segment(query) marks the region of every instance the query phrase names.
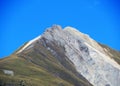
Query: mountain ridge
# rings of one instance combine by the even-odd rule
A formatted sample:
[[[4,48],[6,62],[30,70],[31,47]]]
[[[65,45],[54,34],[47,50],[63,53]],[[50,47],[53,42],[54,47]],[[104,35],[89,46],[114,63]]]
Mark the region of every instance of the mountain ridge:
[[[28,42],[14,53],[13,58],[15,54],[15,56],[17,59],[21,58],[25,60],[21,63],[26,63],[26,61],[31,64],[31,63],[35,65],[36,65],[34,69],[36,69],[36,66],[41,69],[41,68],[44,69],[45,73],[49,74],[52,77],[57,78],[55,79],[59,79],[63,82],[60,83],[59,80],[58,80],[56,84],[52,84],[53,82],[52,80],[46,82],[48,82],[53,85],[54,86],[68,86],[68,84],[72,86],[93,86],[91,85],[98,86],[119,86],[120,74],[120,66],[119,64],[120,60],[119,53],[117,53],[117,51],[111,51],[113,50],[103,45],[98,43],[87,35],[80,32],[74,28],[70,27],[65,27],[63,30],[62,27],[58,25],[54,25],[46,30],[43,34],[32,40]],[[15,71],[16,67],[13,66],[6,66],[7,63],[4,60],[0,60],[0,65],[4,65],[0,67],[0,68],[5,69],[11,69]],[[19,73],[15,73],[20,77],[25,77],[20,74],[18,68],[17,71]],[[41,86],[49,86],[45,84],[46,81],[42,81],[44,84],[41,84]],[[27,65],[23,65],[23,70],[25,66],[27,69]],[[38,75],[33,72],[30,73],[33,73],[35,77],[36,75]],[[13,60],[13,65],[15,65],[14,62],[17,62]],[[26,76],[26,72],[22,74]],[[42,78],[38,77],[37,77],[38,80]],[[30,75],[27,75],[27,77],[29,77],[30,79]],[[107,53],[106,50],[110,50]],[[38,85],[31,85],[33,86],[37,86]],[[9,64],[10,65],[12,64],[8,62]],[[113,55],[114,56],[109,55],[111,54]],[[20,64],[19,66],[22,68]],[[38,86],[40,86],[39,82]],[[114,54],[111,52],[116,53]],[[28,72],[30,71],[25,70]],[[31,70],[33,71],[34,70],[30,69]]]

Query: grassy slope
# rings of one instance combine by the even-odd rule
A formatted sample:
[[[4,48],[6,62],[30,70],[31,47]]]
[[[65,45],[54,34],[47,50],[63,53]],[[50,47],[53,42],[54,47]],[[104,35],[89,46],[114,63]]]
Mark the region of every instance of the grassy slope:
[[[42,46],[37,47],[37,48],[31,50],[27,50],[26,52],[19,54],[21,55],[16,55],[14,54],[6,58],[0,60],[0,84],[3,84],[1,86],[6,86],[5,83],[9,86],[11,86],[10,84],[12,84],[12,86],[16,86],[20,86],[21,81],[24,81],[25,86],[92,86],[88,81],[81,76],[79,78],[73,73],[62,66],[60,62],[56,59],[55,58],[51,53]],[[13,70],[15,74],[14,76],[11,76],[3,74],[2,69]],[[70,69],[75,69],[71,67],[73,66],[69,66],[72,68]],[[67,65],[69,65],[68,63]],[[37,49],[39,50],[36,50]]]
[[[67,69],[62,65],[58,59],[55,59],[57,58],[53,56],[46,48],[39,44],[37,46],[37,43],[35,47],[34,45],[34,48],[31,49],[24,52],[19,55],[21,57],[26,59],[26,60],[31,62],[44,69],[52,75],[56,77],[58,77],[65,81],[66,82],[67,82],[72,85],[77,86],[91,86],[89,82],[84,78],[81,76],[79,78],[74,74],[75,72],[73,73]],[[69,65],[71,68],[72,69],[76,70],[70,65],[68,64],[65,65]],[[60,57],[63,58],[65,57]],[[67,86],[66,84],[65,86]]]
[[[1,71],[0,74],[0,82],[2,83],[6,82],[5,83],[11,84],[11,83],[16,85],[14,86],[19,86],[19,85],[21,81],[22,80],[23,80],[26,86],[60,86],[58,85],[73,86],[67,82],[63,80],[58,77],[53,76],[45,70],[43,68],[36,66],[38,65],[33,64],[30,62],[29,62],[22,58],[17,57],[16,55],[13,55],[4,59],[0,60],[0,69],[2,69],[13,70],[15,74],[14,76],[7,75],[3,74],[4,73],[0,70]]]
[[[58,55],[56,57],[49,51],[40,43],[36,43],[36,44],[34,47],[24,51],[19,54],[16,55],[16,53],[19,49],[12,54],[11,56],[4,58],[0,60],[0,86],[23,86],[18,84],[25,84],[24,86],[92,86],[87,80],[76,71],[73,64],[67,60],[64,54],[63,56],[64,51],[63,48],[60,47],[54,44],[52,45],[48,45],[51,47],[56,51]],[[14,71],[14,76],[6,75],[2,72],[3,69],[10,70]],[[21,49],[24,45],[20,48]],[[5,85],[6,84],[8,85]]]

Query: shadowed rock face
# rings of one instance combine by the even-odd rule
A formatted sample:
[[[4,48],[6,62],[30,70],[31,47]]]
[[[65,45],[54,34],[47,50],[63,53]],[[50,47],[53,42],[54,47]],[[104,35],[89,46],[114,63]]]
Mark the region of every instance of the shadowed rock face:
[[[33,50],[37,49],[38,46],[41,45],[45,48],[52,53],[52,54],[60,63],[62,65],[73,73],[78,77],[83,76],[92,84],[95,86],[119,86],[120,84],[120,66],[117,62],[110,58],[112,57],[105,52],[103,47],[102,47],[96,42],[87,35],[84,34],[78,31],[71,27],[67,27],[64,29],[57,25],[54,26],[46,30],[38,39],[33,41],[28,45],[20,52],[16,53],[19,55],[27,51],[29,53],[28,51],[32,49]],[[74,69],[75,70],[71,70],[70,67],[71,65]],[[39,53],[39,49],[35,51]]]

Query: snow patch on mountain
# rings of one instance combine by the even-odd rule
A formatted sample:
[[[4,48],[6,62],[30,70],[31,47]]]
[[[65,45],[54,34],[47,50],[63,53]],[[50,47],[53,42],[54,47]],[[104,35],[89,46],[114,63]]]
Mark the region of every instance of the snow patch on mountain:
[[[33,47],[33,43],[41,38],[41,35],[37,37],[32,40],[31,40],[21,49],[17,52],[17,54],[21,52],[26,49],[32,48]]]

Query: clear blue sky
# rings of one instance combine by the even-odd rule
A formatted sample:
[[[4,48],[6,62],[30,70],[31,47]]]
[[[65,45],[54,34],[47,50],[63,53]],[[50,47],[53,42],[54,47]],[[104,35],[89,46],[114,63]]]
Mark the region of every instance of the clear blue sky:
[[[67,26],[71,26],[76,28],[80,31],[88,34],[94,39],[97,41],[110,46],[111,47],[115,49],[120,50],[120,5],[120,1],[114,0],[0,0],[0,57],[4,57],[9,55],[24,43],[43,33],[45,30],[45,28],[49,27],[54,24],[58,24],[62,26],[63,27]]]

